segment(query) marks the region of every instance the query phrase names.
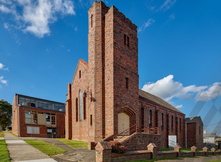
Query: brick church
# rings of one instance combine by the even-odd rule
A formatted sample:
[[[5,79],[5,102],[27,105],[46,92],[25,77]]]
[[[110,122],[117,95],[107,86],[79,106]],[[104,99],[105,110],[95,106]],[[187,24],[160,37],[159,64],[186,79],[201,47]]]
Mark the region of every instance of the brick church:
[[[147,142],[153,142],[163,148],[168,147],[168,135],[176,135],[177,142],[181,147],[185,147],[185,115],[180,111],[162,99],[158,97],[139,89],[138,60],[138,49],[137,26],[134,24],[113,6],[110,8],[103,3],[95,1],[88,12],[89,23],[88,44],[88,63],[80,58],[72,82],[68,85],[67,102],[66,100],[65,134],[67,139],[88,141],[90,143],[95,143],[102,140],[116,140],[120,136],[124,136],[120,142],[128,141],[132,142],[131,137],[135,139],[139,136],[140,143],[145,143],[146,139],[153,140]],[[145,150],[147,145],[145,144]]]

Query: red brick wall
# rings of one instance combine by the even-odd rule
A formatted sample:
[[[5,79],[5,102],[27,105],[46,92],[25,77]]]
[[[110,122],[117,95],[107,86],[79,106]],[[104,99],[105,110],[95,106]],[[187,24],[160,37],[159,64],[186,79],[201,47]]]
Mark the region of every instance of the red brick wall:
[[[185,128],[184,130],[185,124],[185,114],[184,114],[174,111],[168,109],[151,103],[141,100],[140,101],[141,104],[144,109],[144,131],[147,131],[147,129],[149,126],[149,110],[153,111],[152,112],[152,127],[158,127],[159,131],[159,135],[160,133],[162,135],[161,140],[161,148],[165,148],[168,147],[168,135],[177,135],[177,140],[178,144],[182,147],[185,147]],[[173,126],[173,130],[172,132],[171,125],[171,119],[172,115],[174,119]],[[161,115],[163,112],[163,118],[164,122],[162,122],[163,126],[163,128],[162,130],[161,123],[162,119]],[[178,121],[177,126],[175,120],[177,116]],[[156,118],[156,111],[158,112],[157,115],[158,115]],[[140,123],[142,123],[141,118],[140,119]],[[180,124],[180,120],[181,118],[181,122]],[[180,132],[180,128],[181,126],[181,130]],[[168,120],[167,118],[168,116]],[[156,121],[157,119],[157,123]],[[178,127],[178,131],[177,129]]]
[[[128,19],[113,6],[111,7],[106,15],[105,42],[106,43],[105,50],[105,94],[106,100],[105,104],[106,114],[106,136],[119,133],[118,130],[118,114],[122,108],[127,107],[133,111],[134,111],[136,115],[135,118],[139,119],[139,97],[138,92],[139,88],[138,86],[139,82],[138,69],[138,43],[136,25],[132,24],[129,19]],[[130,47],[124,46],[124,34],[130,37]],[[126,76],[129,80],[129,84],[128,90],[126,87]],[[139,125],[139,121],[135,119],[137,125]]]
[[[140,131],[143,123],[146,130],[149,125],[148,112],[151,108],[153,114],[152,121],[152,127],[159,127],[160,133],[162,136],[162,143],[161,147],[168,147],[168,135],[177,135],[178,142],[183,148],[185,144],[185,115],[151,103],[140,100],[138,92],[139,88],[138,61],[138,49],[137,26],[135,25],[113,6],[109,9],[103,2],[95,2],[88,12],[89,23],[88,44],[88,65],[85,61],[80,60],[77,66],[74,77],[71,84],[71,94],[68,93],[67,97],[66,114],[66,138],[70,138],[70,125],[68,121],[72,120],[72,139],[98,142],[104,138],[118,133],[118,112],[126,112],[130,117],[130,126],[136,124],[138,127],[138,131]],[[86,106],[87,116],[86,120],[79,121],[79,91],[80,89],[87,94]],[[124,34],[128,36],[130,40],[129,48],[124,45]],[[161,131],[161,112],[164,116],[164,129]],[[78,120],[76,123],[76,98],[78,98]],[[144,121],[141,120],[141,108],[144,108]],[[171,116],[174,116],[173,131],[171,129]],[[129,85],[128,90],[126,87],[126,76],[129,80]],[[70,95],[71,97],[71,111],[68,108]],[[79,71],[80,69],[83,77],[79,78]],[[92,125],[90,125],[90,116],[92,116]],[[93,27],[90,25],[93,20]],[[169,115],[168,122],[167,121],[167,115]],[[93,15],[93,19],[91,19],[91,15]],[[175,122],[177,118],[179,122]],[[181,131],[178,130],[181,126]]]
[[[65,115],[65,138],[67,139],[71,139],[72,137],[72,110],[71,106],[72,106],[71,89],[71,84],[68,84],[68,90],[67,99],[65,107],[66,112]]]
[[[91,102],[89,92],[89,88],[87,84],[88,83],[87,80],[88,68],[86,63],[82,60],[80,60],[77,66],[75,74],[71,84],[71,100],[72,106],[71,104],[72,114],[72,140],[77,139],[85,141],[89,140],[88,139],[88,131],[90,131],[89,120],[91,108],[89,108],[92,103],[93,105],[93,102]],[[86,104],[86,119],[82,118],[82,120],[80,120],[80,108],[79,93],[80,89],[82,92],[82,100],[83,98],[83,94],[86,93],[87,93]],[[76,117],[76,99],[78,100],[77,104],[77,116],[79,117]],[[81,71],[81,78],[79,78],[79,71]],[[82,109],[82,114],[83,116],[84,112]],[[78,119],[78,121],[75,120]],[[68,113],[67,111],[66,114]]]
[[[19,135],[18,126],[18,112],[17,101],[18,97],[19,96],[15,95],[12,107],[12,133],[17,134],[15,135]]]
[[[58,138],[64,138],[65,120],[65,114],[61,112],[50,111],[46,110],[37,109],[26,107],[21,107],[20,105],[19,109],[20,121],[20,136],[23,137],[47,137],[47,127],[45,125],[31,124],[25,124],[25,110],[35,111],[45,113],[51,113],[56,114],[56,122],[57,134]],[[39,135],[35,134],[27,134],[27,126],[39,127],[40,129],[40,133]],[[16,133],[12,132],[17,135],[19,134],[15,132]]]
[[[193,146],[196,146],[196,123],[188,123],[187,126],[187,140],[188,138],[187,143],[187,148],[189,148]]]
[[[142,133],[136,132],[138,133],[135,133],[131,136],[126,139],[126,140],[121,143],[128,148],[128,151],[139,150],[147,150],[147,146],[151,143],[154,143],[157,147],[157,151],[160,151],[161,149],[161,135],[153,134]]]
[[[187,147],[189,148],[193,146],[195,146],[199,149],[202,149],[203,147],[203,124],[200,118],[194,123],[187,123]],[[199,130],[200,128],[200,132]]]

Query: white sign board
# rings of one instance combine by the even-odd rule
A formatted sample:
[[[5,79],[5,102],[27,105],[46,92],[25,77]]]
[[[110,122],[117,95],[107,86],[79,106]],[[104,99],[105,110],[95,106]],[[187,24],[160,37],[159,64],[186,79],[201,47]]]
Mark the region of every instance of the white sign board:
[[[175,135],[169,135],[168,137],[169,141],[168,139],[169,145],[168,143],[169,147],[173,147],[172,148],[176,146],[177,142],[177,136]]]
[[[203,143],[213,143],[214,145],[215,141],[215,138],[213,137],[209,138],[205,138],[203,139]]]

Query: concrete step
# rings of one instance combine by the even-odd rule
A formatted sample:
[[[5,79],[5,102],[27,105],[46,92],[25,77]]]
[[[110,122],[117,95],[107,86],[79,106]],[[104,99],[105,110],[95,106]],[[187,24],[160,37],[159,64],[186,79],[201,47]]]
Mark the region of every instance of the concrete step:
[[[116,136],[118,137],[113,140],[115,141],[122,142],[123,141],[129,137],[130,136]]]

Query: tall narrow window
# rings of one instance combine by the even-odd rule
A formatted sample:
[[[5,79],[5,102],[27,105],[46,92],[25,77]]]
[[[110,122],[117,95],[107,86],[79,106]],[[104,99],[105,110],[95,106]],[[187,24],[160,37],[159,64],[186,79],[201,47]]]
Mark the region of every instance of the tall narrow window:
[[[124,34],[124,45],[128,47],[129,47],[129,42],[130,44],[129,37],[128,36]]]
[[[82,111],[83,110],[82,105],[82,91],[80,89],[79,94],[79,99],[80,113],[80,119],[81,121],[83,117],[81,116],[83,116]]]
[[[155,124],[157,128],[158,126],[158,111],[155,111]]]
[[[90,125],[92,125],[92,115],[90,115]]]
[[[171,118],[171,129],[173,132],[173,115]]]
[[[129,47],[129,37],[127,37],[127,47]]]
[[[164,117],[162,112],[161,117],[161,129],[163,130],[164,121]]]
[[[126,77],[126,86],[127,90],[129,86],[128,83],[129,85],[128,81],[129,83],[129,78]]]
[[[79,78],[81,78],[81,70],[79,70]]]
[[[149,110],[149,126],[151,129],[152,125],[152,110]]]
[[[142,129],[142,133],[144,130],[144,108],[142,106],[141,111],[141,119],[142,123],[141,127]]]
[[[76,98],[76,121],[78,121],[78,98]]]
[[[91,27],[93,27],[93,13],[91,16]]]
[[[180,133],[181,131],[181,117],[180,119]]]
[[[83,98],[83,103],[84,115],[84,119],[86,119],[86,93],[84,93]]]

